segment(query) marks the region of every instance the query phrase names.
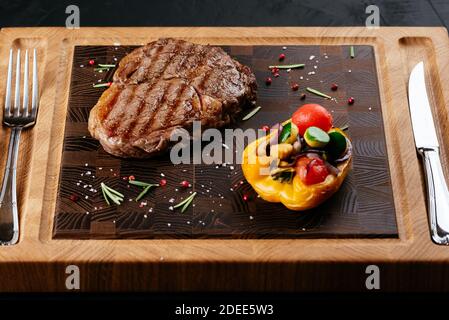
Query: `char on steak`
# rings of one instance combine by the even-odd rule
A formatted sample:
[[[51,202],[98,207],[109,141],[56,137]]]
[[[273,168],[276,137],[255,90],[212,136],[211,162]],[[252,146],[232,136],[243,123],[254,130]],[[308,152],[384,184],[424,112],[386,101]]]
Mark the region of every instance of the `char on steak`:
[[[232,122],[245,105],[255,103],[257,86],[255,77],[251,70],[230,57],[222,48],[208,45],[201,45],[170,38],[163,38],[136,49],[121,60],[113,78],[112,84],[102,95],[90,113],[88,127],[92,136],[99,140],[104,149],[110,154],[121,157],[132,157],[143,158],[162,153],[171,146],[170,137],[173,131],[179,128],[191,129],[193,120],[201,121],[203,127],[221,127]]]

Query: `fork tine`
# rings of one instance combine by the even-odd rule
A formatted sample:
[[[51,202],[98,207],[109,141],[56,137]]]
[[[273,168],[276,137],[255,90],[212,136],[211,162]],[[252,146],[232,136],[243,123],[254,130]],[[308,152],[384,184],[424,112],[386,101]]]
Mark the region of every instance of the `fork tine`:
[[[37,63],[37,52],[35,48],[33,51],[33,66],[32,95],[32,100],[31,117],[35,120],[36,120],[38,105],[38,90],[39,92],[38,85],[38,76],[37,72],[38,68]]]
[[[7,80],[6,91],[5,102],[4,117],[6,116],[10,116],[11,96],[11,89],[13,61],[13,49],[10,49],[9,61],[8,66]]]
[[[20,82],[21,76],[20,78],[21,70],[20,54],[20,50],[19,48],[17,52],[16,67],[16,73],[15,78],[16,76],[15,90],[14,109],[14,116],[18,116],[20,111]]]
[[[29,65],[28,58],[28,50],[26,50],[25,53],[24,69],[23,73],[24,73],[23,93],[23,104],[22,102],[23,114],[26,118],[29,114],[28,109],[29,92],[28,83],[28,77],[29,79],[28,70],[28,63]]]

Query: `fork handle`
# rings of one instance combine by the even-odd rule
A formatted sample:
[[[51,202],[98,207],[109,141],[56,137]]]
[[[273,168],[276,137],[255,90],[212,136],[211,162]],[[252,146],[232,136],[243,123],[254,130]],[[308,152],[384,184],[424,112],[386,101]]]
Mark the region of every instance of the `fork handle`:
[[[9,143],[7,161],[4,174],[0,198],[0,245],[12,245],[16,244],[19,238],[19,225],[16,186],[17,168],[17,162],[18,158],[20,137],[22,128],[12,128]]]

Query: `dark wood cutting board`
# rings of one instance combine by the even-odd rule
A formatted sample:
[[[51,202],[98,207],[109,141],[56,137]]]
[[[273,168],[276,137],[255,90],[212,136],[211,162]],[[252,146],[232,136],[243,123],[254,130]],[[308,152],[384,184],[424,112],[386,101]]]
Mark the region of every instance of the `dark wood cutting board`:
[[[348,131],[354,146],[353,168],[338,193],[318,208],[305,212],[293,212],[278,204],[269,203],[260,199],[245,181],[238,164],[216,165],[173,165],[168,156],[144,160],[121,159],[108,155],[95,139],[91,138],[87,129],[89,112],[105,89],[92,87],[94,83],[111,81],[113,71],[98,73],[87,63],[92,58],[98,63],[116,63],[134,48],[122,46],[79,46],[75,49],[58,193],[53,238],[196,238],[212,237],[233,238],[352,237],[398,237],[395,210],[389,171],[373,48],[369,46],[355,46],[356,58],[350,59],[349,46],[289,46],[285,49],[280,46],[227,46],[223,48],[240,62],[251,67],[258,80],[258,103],[263,109],[248,121],[240,121],[234,126],[244,128],[258,128],[288,119],[298,106],[307,103],[320,103],[332,112],[336,126],[350,125]],[[281,72],[269,87],[265,85],[265,78],[271,75],[268,65],[276,64],[280,53],[286,53],[285,63],[307,63],[305,68]],[[151,190],[140,202],[133,201],[141,189],[129,185],[123,178],[132,175],[141,181],[158,183],[164,177],[168,185]],[[125,194],[125,202],[120,206],[108,206],[102,196],[100,186],[101,181]],[[198,192],[193,205],[184,213],[169,209],[193,191]],[[305,101],[299,98],[307,86],[335,96],[338,103],[307,93]],[[178,185],[182,179],[192,182],[192,188],[185,190]],[[300,91],[293,91],[289,88],[294,81],[300,85]],[[355,97],[355,103],[349,107],[346,102],[349,96]],[[330,90],[331,83],[337,83],[339,88],[335,93]],[[249,201],[243,201],[243,194],[249,195]]]

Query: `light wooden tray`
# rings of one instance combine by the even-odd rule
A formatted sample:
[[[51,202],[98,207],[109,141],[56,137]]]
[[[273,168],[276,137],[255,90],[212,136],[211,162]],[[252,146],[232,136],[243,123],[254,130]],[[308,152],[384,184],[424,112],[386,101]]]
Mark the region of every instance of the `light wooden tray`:
[[[440,141],[445,173],[449,178],[449,117],[449,40],[445,28],[382,28],[375,30],[363,28],[271,28],[85,28],[78,30],[59,28],[34,28],[4,29],[0,30],[0,74],[5,76],[10,48],[38,48],[41,91],[41,102],[37,125],[23,134],[18,177],[21,233],[19,245],[0,248],[0,291],[65,291],[66,266],[72,264],[79,265],[82,291],[112,290],[326,290],[365,290],[365,267],[370,264],[378,264],[381,271],[381,289],[388,290],[449,290],[449,247],[436,246],[431,242],[427,220],[424,182],[419,159],[415,150],[407,101],[407,83],[410,70],[420,59],[425,61],[429,92]],[[399,239],[351,239],[195,240],[52,240],[53,221],[73,52],[75,45],[140,45],[160,37],[178,37],[196,42],[222,45],[241,44],[318,45],[366,44],[374,46],[399,233]],[[4,168],[9,131],[2,128],[0,141],[3,152],[1,159]],[[4,101],[5,82],[3,77],[0,86],[1,103]]]

